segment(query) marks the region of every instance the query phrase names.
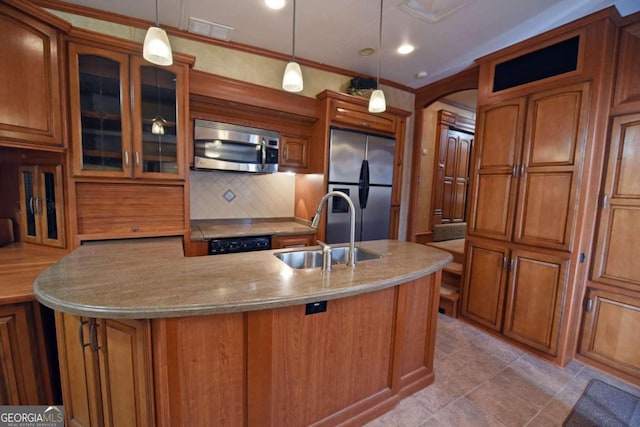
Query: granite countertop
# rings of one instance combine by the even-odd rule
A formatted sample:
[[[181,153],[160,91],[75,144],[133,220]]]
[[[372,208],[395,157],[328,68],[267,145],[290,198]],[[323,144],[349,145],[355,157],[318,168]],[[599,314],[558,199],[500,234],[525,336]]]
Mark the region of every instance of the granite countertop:
[[[256,236],[302,234],[314,234],[317,230],[302,222],[291,218],[273,218],[273,219],[233,220],[234,219],[214,220],[191,220],[191,241],[197,240],[247,236]]]
[[[357,246],[384,256],[377,259],[359,262],[355,270],[343,265],[334,265],[332,272],[323,272],[319,269],[292,269],[272,255],[283,250],[274,250],[200,257],[184,257],[181,238],[171,237],[97,242],[87,243],[60,260],[38,276],[34,283],[34,291],[37,299],[43,304],[53,309],[83,316],[110,318],[156,318],[190,316],[218,313],[248,311],[294,305],[349,296],[394,286],[435,272],[452,260],[450,253],[414,243],[392,240],[358,242]]]

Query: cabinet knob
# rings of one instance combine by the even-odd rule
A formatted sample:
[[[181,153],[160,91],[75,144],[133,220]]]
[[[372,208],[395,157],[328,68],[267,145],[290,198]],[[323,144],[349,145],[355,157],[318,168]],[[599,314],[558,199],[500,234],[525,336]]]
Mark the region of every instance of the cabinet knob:
[[[135,225],[131,227],[131,229],[134,233],[135,232],[139,231],[139,227],[136,225]]]

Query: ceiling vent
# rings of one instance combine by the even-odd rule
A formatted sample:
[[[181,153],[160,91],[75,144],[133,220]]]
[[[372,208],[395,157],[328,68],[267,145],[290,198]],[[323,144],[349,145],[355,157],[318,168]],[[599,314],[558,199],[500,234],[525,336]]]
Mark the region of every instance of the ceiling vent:
[[[473,1],[474,0],[403,0],[401,4],[398,7],[412,16],[418,19],[431,23],[436,23],[447,17]]]
[[[213,38],[229,41],[231,33],[235,28],[220,24],[214,23],[191,17],[190,16],[189,23],[189,32],[202,35]]]

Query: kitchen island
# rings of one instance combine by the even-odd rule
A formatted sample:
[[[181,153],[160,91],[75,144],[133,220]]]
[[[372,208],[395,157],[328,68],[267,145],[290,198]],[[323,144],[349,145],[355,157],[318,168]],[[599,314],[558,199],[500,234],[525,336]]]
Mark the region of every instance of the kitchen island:
[[[390,410],[403,397],[433,382],[433,358],[441,268],[452,259],[448,253],[413,243],[388,240],[358,243],[359,247],[383,256],[359,263],[355,269],[336,264],[331,272],[314,269],[291,269],[269,251],[202,257],[184,257],[179,237],[90,243],[82,246],[41,274],[35,281],[34,292],[41,303],[55,310],[65,410],[69,421],[81,426],[90,424],[191,426],[228,425],[266,426],[360,424]]]

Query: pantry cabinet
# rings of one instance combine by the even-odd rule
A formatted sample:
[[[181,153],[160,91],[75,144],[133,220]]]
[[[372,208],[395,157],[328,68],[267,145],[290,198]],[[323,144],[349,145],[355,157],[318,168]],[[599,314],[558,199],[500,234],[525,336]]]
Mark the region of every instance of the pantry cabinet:
[[[153,390],[150,329],[148,321],[99,319],[80,317],[56,311],[56,325],[63,398],[67,420],[74,426],[90,426],[94,425],[117,426],[121,425],[144,426],[155,426]]]
[[[50,166],[33,165],[19,167],[21,227],[22,241],[65,248],[66,243],[65,232],[63,180],[62,165]]]
[[[185,109],[187,105],[185,83],[188,72],[188,65],[177,62],[168,67],[153,66],[135,54],[77,43],[69,43],[69,70],[70,76],[73,170],[74,177],[86,177],[172,179],[184,179],[185,172],[186,114]]]
[[[606,156],[605,145],[608,109],[613,95],[611,64],[614,60],[617,17],[610,8],[480,59],[477,128],[472,155],[467,248],[461,306],[463,317],[497,333],[514,343],[557,364],[566,365],[575,355],[582,299],[593,237],[597,193]],[[561,51],[562,60],[551,59]]]
[[[575,199],[585,142],[589,93],[589,83],[583,83],[535,94],[527,98],[519,98],[481,109],[479,131],[480,135],[476,158],[477,183],[474,187],[469,234],[543,247],[565,250],[570,250],[577,214]]]
[[[468,318],[525,345],[551,355],[556,355],[564,300],[566,293],[569,261],[567,257],[544,254],[505,245],[501,243],[470,239],[467,243],[465,265],[472,265],[464,277],[462,313]]]

